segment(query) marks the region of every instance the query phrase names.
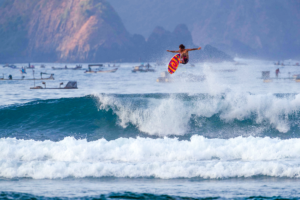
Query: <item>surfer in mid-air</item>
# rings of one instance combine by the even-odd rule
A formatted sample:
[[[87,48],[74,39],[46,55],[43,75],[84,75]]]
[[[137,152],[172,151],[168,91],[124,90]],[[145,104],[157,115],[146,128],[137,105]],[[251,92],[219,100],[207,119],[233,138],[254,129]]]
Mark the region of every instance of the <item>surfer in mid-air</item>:
[[[176,53],[180,53],[180,63],[183,64],[187,64],[189,60],[189,53],[188,53],[189,51],[200,50],[201,48],[202,47],[190,49],[185,49],[185,47],[182,43],[179,47],[179,50],[177,51],[173,51],[167,50],[167,52]]]

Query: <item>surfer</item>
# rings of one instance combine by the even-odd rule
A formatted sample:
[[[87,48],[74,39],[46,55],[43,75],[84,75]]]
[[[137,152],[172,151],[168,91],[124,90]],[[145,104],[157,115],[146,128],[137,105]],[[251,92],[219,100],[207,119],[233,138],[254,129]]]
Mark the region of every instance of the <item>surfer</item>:
[[[26,74],[26,70],[23,66],[20,71],[21,71],[21,74]]]
[[[187,64],[189,60],[189,53],[188,53],[189,51],[200,50],[201,48],[202,47],[190,49],[185,49],[185,47],[182,43],[179,47],[179,49],[180,50],[176,51],[167,50],[167,52],[176,53],[180,53],[180,63],[183,64]]]

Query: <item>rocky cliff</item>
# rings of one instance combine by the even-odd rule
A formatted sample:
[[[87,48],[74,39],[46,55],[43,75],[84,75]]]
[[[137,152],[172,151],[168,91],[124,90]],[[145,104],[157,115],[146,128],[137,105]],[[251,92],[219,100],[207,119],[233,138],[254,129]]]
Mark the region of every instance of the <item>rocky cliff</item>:
[[[0,63],[13,62],[122,62],[155,61],[161,59],[165,54],[167,49],[178,49],[178,45],[182,43],[189,47],[194,47],[191,33],[186,25],[182,24],[176,26],[172,32],[166,30],[161,27],[156,27],[148,39],[138,34],[132,35],[127,32],[119,16],[106,0],[0,0]],[[201,54],[197,58],[204,58]]]
[[[0,37],[2,42],[0,43],[1,59],[8,60],[24,61],[24,58],[29,61],[41,61],[45,62],[50,61],[70,61],[77,62],[89,60],[91,62],[99,60],[104,61],[117,61],[134,59],[133,55],[128,53],[127,49],[133,46],[130,35],[126,30],[117,14],[107,1],[103,0],[7,0],[1,2],[0,11],[1,15],[0,28]]]

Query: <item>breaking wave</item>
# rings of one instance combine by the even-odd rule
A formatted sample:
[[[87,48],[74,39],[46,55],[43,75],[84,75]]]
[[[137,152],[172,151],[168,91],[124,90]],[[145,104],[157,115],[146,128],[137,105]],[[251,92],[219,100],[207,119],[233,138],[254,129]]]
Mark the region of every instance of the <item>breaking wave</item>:
[[[57,141],[69,136],[77,138],[86,138],[90,140],[96,140],[103,137],[107,139],[116,139],[120,137],[127,137],[146,136],[161,137],[168,136],[189,137],[196,134],[211,138],[230,138],[240,136],[265,136],[285,138],[297,137],[299,131],[300,95],[296,94],[283,95],[265,94],[258,95],[252,94],[228,94],[219,95],[197,94],[193,95],[183,94],[157,94],[113,95],[102,94],[76,98],[70,98],[51,100],[41,100],[19,105],[4,107],[0,109],[0,137],[15,137],[21,139],[52,140]]]
[[[57,142],[49,141],[20,140],[12,138],[0,139],[0,177],[10,178],[25,177],[36,179],[53,179],[71,177],[81,178],[86,177],[123,177],[136,178],[141,177],[166,179],[177,178],[197,178],[212,179],[239,177],[268,176],[277,177],[291,177],[298,178],[300,175],[300,139],[291,139],[287,140],[253,137],[240,137],[228,139],[207,139],[202,136],[194,135],[188,140],[179,140],[176,138],[163,138],[159,139],[143,138],[121,138],[109,141],[102,139],[90,142],[84,139],[79,140],[69,137]]]

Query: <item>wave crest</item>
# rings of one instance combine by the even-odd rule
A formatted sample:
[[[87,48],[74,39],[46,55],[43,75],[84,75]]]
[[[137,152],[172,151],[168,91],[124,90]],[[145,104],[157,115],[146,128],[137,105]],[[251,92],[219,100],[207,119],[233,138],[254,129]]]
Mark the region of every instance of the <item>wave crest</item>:
[[[282,133],[287,133],[293,125],[298,123],[292,119],[298,117],[297,115],[300,109],[300,95],[278,96],[271,94],[260,95],[227,93],[226,95],[208,96],[210,95],[190,96],[188,100],[180,95],[172,95],[168,98],[162,99],[149,99],[144,106],[138,106],[132,101],[126,102],[121,99],[108,95],[97,95],[100,107],[98,108],[107,110],[112,109],[117,115],[119,119],[119,123],[124,129],[129,123],[137,126],[140,131],[153,135],[165,136],[168,135],[183,135],[189,131],[190,127],[191,118],[197,119],[195,125],[202,127],[202,124],[199,119],[207,118],[211,118],[215,115],[219,116],[221,121],[229,124],[238,121],[252,120],[254,125],[268,125]]]
[[[170,178],[194,178],[192,177],[211,178],[248,177],[262,175],[280,177],[299,177],[300,173],[300,139],[282,140],[278,139],[249,137],[247,138],[240,137],[227,140],[223,139],[209,139],[195,135],[189,140],[182,141],[168,138],[158,139],[143,138],[129,139],[121,138],[109,141],[102,139],[95,141],[89,142],[68,137],[59,142],[26,140],[19,140],[10,138],[6,139],[0,139],[0,176],[5,178],[24,177],[28,177],[36,179],[52,178],[81,177],[151,177],[167,179]]]

